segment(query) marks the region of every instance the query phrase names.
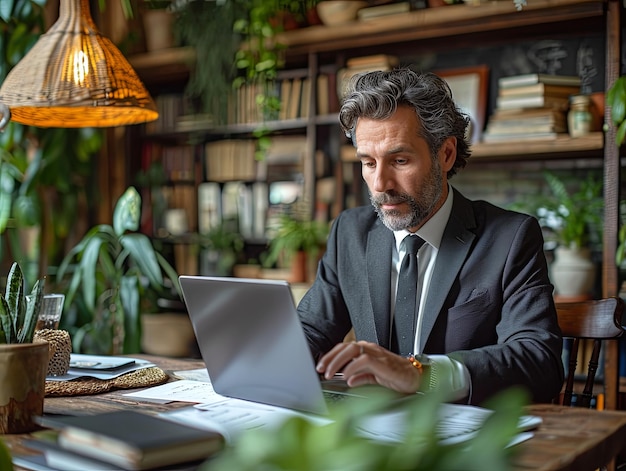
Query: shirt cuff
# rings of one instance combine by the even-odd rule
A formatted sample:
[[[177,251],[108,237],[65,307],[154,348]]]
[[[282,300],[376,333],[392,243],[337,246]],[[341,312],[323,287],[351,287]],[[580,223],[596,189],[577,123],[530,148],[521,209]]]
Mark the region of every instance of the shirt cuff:
[[[427,355],[431,364],[430,369],[431,379],[429,389],[423,392],[431,392],[436,391],[444,394],[447,400],[456,402],[468,398],[470,391],[470,374],[466,367],[460,362],[445,355]]]

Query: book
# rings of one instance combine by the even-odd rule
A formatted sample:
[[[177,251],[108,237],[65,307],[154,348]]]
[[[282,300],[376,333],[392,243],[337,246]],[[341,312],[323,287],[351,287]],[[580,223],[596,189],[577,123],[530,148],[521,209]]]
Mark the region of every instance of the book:
[[[36,471],[82,471],[89,470],[126,471],[125,468],[120,467],[104,461],[88,457],[78,453],[62,448],[55,440],[48,438],[43,439],[36,438],[26,439],[23,443],[25,447],[42,452],[41,454],[33,455],[20,455],[13,458],[14,464],[26,469]],[[198,468],[199,460],[185,463],[178,463],[166,466],[158,466],[159,471],[193,471]]]
[[[581,83],[580,77],[576,76],[571,76],[548,74],[535,73],[531,74],[525,74],[512,76],[502,77],[498,79],[498,84],[500,89],[530,85],[540,83],[556,85],[563,85],[576,86],[580,87]]]
[[[553,96],[515,96],[511,97],[497,97],[496,102],[496,109],[512,109],[535,108],[551,108],[563,110],[567,110],[569,106],[569,97],[565,96],[561,97]]]
[[[61,417],[41,416],[36,420],[42,426],[59,430],[58,443],[61,448],[129,470],[141,470],[204,459],[222,449],[225,442],[224,436],[216,431],[201,429],[170,421],[159,417],[130,410],[123,410],[87,416],[65,416]]]
[[[523,134],[517,133],[500,134],[494,135],[483,132],[482,141],[486,143],[501,142],[517,141],[540,140],[553,140],[557,138],[559,133],[555,132],[528,132]]]
[[[40,456],[40,463],[48,467],[48,469],[68,471],[100,470],[115,471],[124,471],[125,468],[100,460],[83,455],[63,448],[55,441],[47,439],[26,439],[23,444],[28,448],[42,452]]]
[[[550,116],[542,116],[525,118],[512,116],[508,119],[490,119],[485,132],[492,135],[497,134],[539,132],[567,132],[567,124],[564,115],[555,115],[554,117]]]
[[[524,109],[496,109],[495,108],[489,119],[489,123],[495,120],[519,120],[535,118],[542,118],[556,120],[566,119],[565,111],[551,108],[526,108]]]
[[[34,455],[28,454],[15,454],[12,458],[12,462],[14,466],[24,470],[35,471],[62,471],[60,470],[49,466],[44,455],[38,454]],[[68,469],[63,471],[69,471]]]
[[[288,103],[287,114],[286,119],[295,119],[299,117],[300,106],[302,89],[302,78],[294,78],[292,80],[289,100]]]
[[[373,70],[387,70],[399,65],[399,59],[397,56],[385,54],[376,54],[374,55],[352,57],[346,61],[346,67],[352,69],[366,69],[370,68]]]
[[[288,118],[289,106],[289,102],[291,95],[292,81],[289,79],[282,79],[280,86],[280,107],[278,119],[281,120],[285,120]]]
[[[307,77],[302,80],[301,98],[298,117],[308,119],[311,111],[312,78]]]
[[[501,134],[514,135],[532,133],[543,133],[547,132],[554,133],[563,133],[567,132],[567,126],[564,124],[538,123],[534,124],[529,124],[508,125],[506,124],[498,125],[497,124],[488,126],[484,134],[487,134],[491,136],[495,136]]]
[[[363,21],[380,17],[385,16],[406,13],[412,9],[409,1],[403,2],[391,3],[380,5],[363,8],[358,11],[357,14],[358,19]]]
[[[320,74],[317,78],[316,103],[316,115],[324,115],[329,114],[330,110],[330,102],[329,91],[330,93],[329,76],[326,74]],[[332,93],[335,93],[334,89]]]
[[[570,96],[580,93],[580,87],[575,85],[574,86],[562,85],[555,85],[543,83],[535,83],[537,84],[519,86],[517,87],[503,88],[499,90],[499,96],[503,97],[514,96]]]

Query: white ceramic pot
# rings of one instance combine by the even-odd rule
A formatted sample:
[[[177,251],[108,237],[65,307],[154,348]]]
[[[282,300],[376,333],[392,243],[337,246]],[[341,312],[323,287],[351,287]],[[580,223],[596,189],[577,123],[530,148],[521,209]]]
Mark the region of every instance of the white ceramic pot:
[[[592,291],[595,279],[595,266],[591,258],[591,254],[589,248],[577,249],[572,249],[565,247],[557,247],[555,250],[555,259],[551,266],[551,278],[555,288],[556,294],[562,297],[575,298],[589,296]]]

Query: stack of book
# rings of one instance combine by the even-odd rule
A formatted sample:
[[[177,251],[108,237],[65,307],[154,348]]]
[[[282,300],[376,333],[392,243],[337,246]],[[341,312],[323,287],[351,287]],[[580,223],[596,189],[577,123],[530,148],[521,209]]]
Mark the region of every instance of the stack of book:
[[[575,76],[564,76],[544,74],[526,74],[514,76],[503,77],[498,80],[499,89],[495,109],[490,119],[483,137],[483,142],[495,142],[524,139],[554,139],[561,133],[567,133],[567,122],[566,118],[571,96],[580,93],[580,78]]]
[[[224,436],[216,431],[196,428],[155,416],[128,410],[122,410],[89,416],[59,417],[42,416],[40,420],[41,425],[57,430],[56,440],[46,439],[32,439],[25,442],[28,446],[41,452],[47,469],[67,471],[95,469],[110,470],[142,470],[175,465],[198,463],[222,449],[225,443]],[[18,463],[27,469],[33,469],[27,455],[19,457]],[[175,469],[187,469],[186,465]]]
[[[390,70],[399,65],[399,60],[396,56],[385,54],[378,54],[376,55],[355,57],[347,60],[345,68],[340,70],[337,77],[338,94],[340,98],[344,96],[345,88],[351,77],[359,73],[373,71],[385,71]]]

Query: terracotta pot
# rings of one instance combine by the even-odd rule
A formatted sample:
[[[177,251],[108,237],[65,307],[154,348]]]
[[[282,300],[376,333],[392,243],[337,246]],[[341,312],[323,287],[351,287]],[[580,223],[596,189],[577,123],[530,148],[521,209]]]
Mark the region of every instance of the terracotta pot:
[[[146,49],[150,52],[170,48],[174,46],[174,41],[172,25],[174,17],[171,13],[165,10],[154,9],[150,9],[143,12],[142,17],[144,25],[144,31],[146,43]]]
[[[602,131],[604,123],[605,103],[605,92],[595,92],[590,94],[591,106],[591,111],[594,118],[594,123],[592,131]]]
[[[26,433],[31,432],[40,428],[33,421],[33,416],[42,415],[45,393],[45,381],[49,358],[49,346],[47,341],[23,344],[0,344],[0,434]]]
[[[308,258],[307,253],[303,251],[298,251],[292,255],[291,260],[291,275],[289,281],[291,283],[303,283],[307,281],[307,277],[308,273],[307,268],[308,268],[307,264]]]

